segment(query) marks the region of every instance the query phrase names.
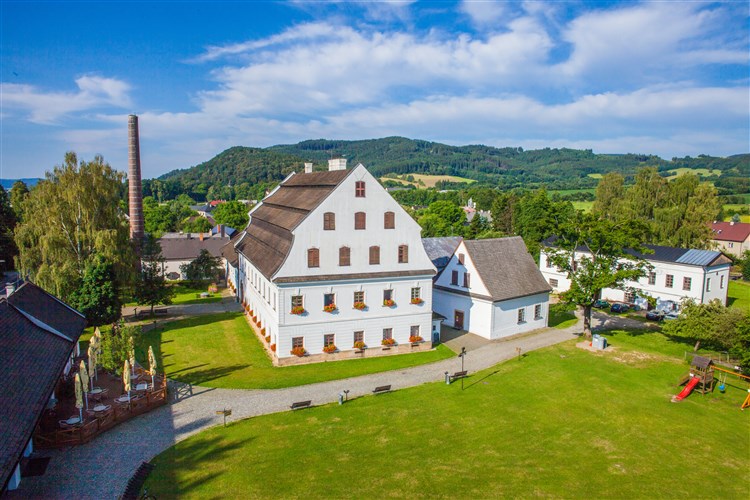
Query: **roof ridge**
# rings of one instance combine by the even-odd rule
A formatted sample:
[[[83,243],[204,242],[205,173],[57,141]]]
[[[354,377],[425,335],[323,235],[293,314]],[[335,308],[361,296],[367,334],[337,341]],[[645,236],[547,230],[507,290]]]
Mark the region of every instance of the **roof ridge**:
[[[71,338],[59,331],[16,306],[10,303],[8,304],[17,311],[23,316],[30,322],[41,329],[49,332],[66,340],[71,343],[75,342]]]

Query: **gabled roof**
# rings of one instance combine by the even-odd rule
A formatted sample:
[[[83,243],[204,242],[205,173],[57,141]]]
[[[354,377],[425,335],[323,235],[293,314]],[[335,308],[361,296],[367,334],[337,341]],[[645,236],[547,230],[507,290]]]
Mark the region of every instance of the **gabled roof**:
[[[455,236],[450,237],[442,237],[422,238],[422,242],[425,250],[428,256],[437,269],[439,274],[448,264],[456,249],[463,239],[463,237]]]
[[[335,189],[354,169],[294,174],[283,181],[274,192],[267,196],[251,214],[250,222],[236,245],[236,250],[249,260],[267,279],[271,279],[284,263],[293,243],[293,230],[324,200],[332,193]]]
[[[237,268],[239,264],[239,260],[235,245],[239,238],[240,233],[235,232],[234,237],[227,243],[221,248],[221,254],[227,261],[232,267]]]
[[[482,281],[488,290],[493,301],[498,301],[537,294],[550,292],[551,288],[542,275],[520,236],[503,238],[463,241],[470,259],[476,268]]]
[[[2,438],[0,449],[0,489],[5,487],[32,434],[85,325],[82,315],[33,284],[27,282],[7,298],[0,299],[0,365],[3,369],[3,375],[0,379],[0,434]]]
[[[162,256],[167,260],[192,260],[199,256],[201,250],[205,249],[214,257],[220,257],[222,247],[231,239],[227,236],[223,237],[219,234],[204,233],[204,239],[201,241],[199,234],[189,234],[175,235],[171,233],[165,235],[158,240],[162,250]]]
[[[743,242],[750,238],[750,223],[714,222],[711,225],[713,235],[712,238],[718,241],[722,241]]]

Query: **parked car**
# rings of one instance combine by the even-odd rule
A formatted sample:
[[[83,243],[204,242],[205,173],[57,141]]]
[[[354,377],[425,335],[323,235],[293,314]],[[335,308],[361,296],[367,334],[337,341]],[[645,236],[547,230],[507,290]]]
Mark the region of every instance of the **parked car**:
[[[615,303],[610,306],[610,311],[614,313],[624,313],[629,311],[629,307],[627,304],[621,303]]]
[[[610,307],[610,303],[605,300],[601,299],[596,301],[593,305],[594,308],[605,309]]]
[[[665,313],[664,320],[666,321],[678,320],[680,313],[673,311],[666,314]]]
[[[646,319],[654,321],[661,321],[664,319],[665,315],[664,311],[658,310],[651,310],[646,313]]]

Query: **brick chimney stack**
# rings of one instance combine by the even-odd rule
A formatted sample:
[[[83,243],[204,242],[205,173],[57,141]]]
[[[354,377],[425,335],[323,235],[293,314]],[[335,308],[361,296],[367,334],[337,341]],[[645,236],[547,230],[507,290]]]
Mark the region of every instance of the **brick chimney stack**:
[[[139,248],[144,236],[144,226],[142,193],[140,155],[138,117],[135,115],[129,115],[128,120],[128,127],[129,149],[128,153],[129,161],[129,170],[128,174],[129,186],[130,235]]]

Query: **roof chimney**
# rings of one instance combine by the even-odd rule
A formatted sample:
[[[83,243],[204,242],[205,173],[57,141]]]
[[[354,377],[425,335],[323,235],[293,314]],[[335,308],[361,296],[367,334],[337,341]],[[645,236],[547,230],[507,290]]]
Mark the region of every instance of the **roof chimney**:
[[[144,235],[144,224],[142,198],[141,169],[140,162],[139,134],[138,119],[136,115],[129,115],[128,120],[129,156],[129,171],[128,175],[129,187],[130,237],[139,247]]]
[[[329,166],[329,171],[346,170],[346,166],[347,162],[346,158],[340,157],[342,158],[334,158],[328,160]]]
[[[14,293],[15,291],[15,284],[10,282],[9,282],[5,284],[6,297],[8,297]]]
[[[199,234],[199,239],[201,242],[204,241],[204,234],[205,233],[201,232]]]
[[[225,227],[223,224],[219,224],[220,235],[222,239],[223,238],[225,237]]]
[[[305,163],[304,164],[304,173],[312,173],[313,169],[313,163],[307,162]]]

